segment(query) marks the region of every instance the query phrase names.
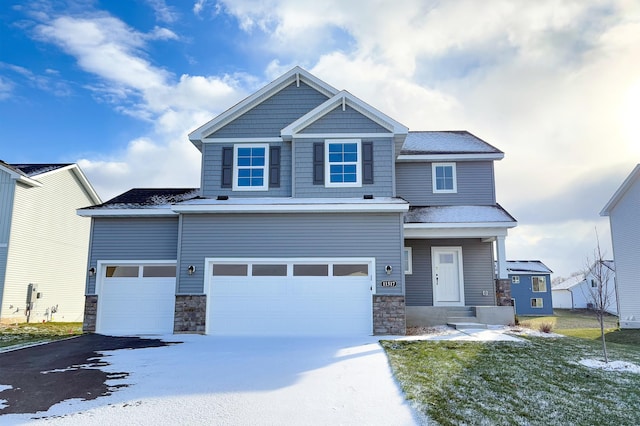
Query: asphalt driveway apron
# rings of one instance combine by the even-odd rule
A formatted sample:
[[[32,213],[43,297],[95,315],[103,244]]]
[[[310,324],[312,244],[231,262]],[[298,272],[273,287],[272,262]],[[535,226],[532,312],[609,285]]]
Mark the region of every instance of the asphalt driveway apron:
[[[106,373],[98,368],[106,364],[98,352],[120,349],[132,349],[165,346],[169,344],[158,339],[144,339],[136,337],[114,337],[95,334],[86,334],[78,337],[36,346],[0,353],[0,385],[4,386],[0,393],[0,401],[5,400],[0,406],[0,415],[19,413],[33,413],[46,411],[52,406],[62,401],[76,398],[86,400],[90,400],[111,394],[115,388],[106,384],[107,380],[127,376],[128,372],[116,373]]]

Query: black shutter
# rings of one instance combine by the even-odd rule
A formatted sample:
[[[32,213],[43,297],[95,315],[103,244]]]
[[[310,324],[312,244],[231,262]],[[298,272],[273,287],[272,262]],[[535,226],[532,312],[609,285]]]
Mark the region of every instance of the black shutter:
[[[324,142],[313,143],[313,185],[324,185]]]
[[[280,188],[280,170],[281,150],[281,146],[271,146],[269,154],[269,188]]]
[[[367,142],[362,142],[362,184],[374,184],[373,165],[373,142],[369,141]]]
[[[222,188],[232,188],[233,172],[233,147],[222,147],[222,162],[221,185]]]

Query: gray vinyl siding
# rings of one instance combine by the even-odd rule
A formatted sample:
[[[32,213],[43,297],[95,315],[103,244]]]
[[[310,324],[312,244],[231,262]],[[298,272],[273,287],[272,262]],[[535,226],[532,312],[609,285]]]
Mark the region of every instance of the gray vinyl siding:
[[[314,133],[389,133],[391,132],[352,108],[347,106],[343,112],[342,106],[338,106],[333,110],[304,129],[301,133],[315,134]]]
[[[96,267],[99,260],[176,260],[178,243],[178,217],[162,218],[107,218],[93,217],[91,246],[89,256],[89,267]],[[87,294],[95,294],[95,277],[89,277],[87,284]]]
[[[492,243],[484,243],[477,239],[439,239],[437,240],[405,240],[405,247],[412,247],[412,274],[406,275],[405,279],[406,291],[406,306],[433,306],[432,272],[431,247],[436,246],[462,246],[465,305],[470,306],[495,306],[495,292]],[[489,295],[485,296],[481,295],[483,290],[487,290]]]
[[[4,287],[6,272],[8,248],[10,233],[15,190],[15,182],[7,172],[0,171],[0,314],[2,314]]]
[[[277,93],[207,137],[226,138],[280,137],[280,131],[287,126],[328,99],[327,97],[309,86],[301,82],[298,88],[294,82]]]
[[[397,196],[402,197],[414,206],[461,205],[495,205],[495,186],[493,161],[465,161],[456,163],[457,187],[457,193],[449,194],[433,194],[431,163],[407,162],[396,163],[396,174]]]
[[[279,188],[271,188],[267,191],[241,191],[235,192],[230,188],[221,188],[222,170],[222,151],[223,147],[233,147],[234,143],[207,143],[203,144],[203,163],[201,188],[204,197],[215,197],[218,195],[226,195],[238,197],[289,197],[292,195],[291,182],[291,143],[285,142],[280,143],[270,143],[269,146],[281,146],[280,183]]]
[[[376,257],[377,294],[403,294],[401,215],[397,213],[379,214],[312,214],[284,214],[184,215],[182,220],[181,257],[179,263],[179,279],[178,294],[202,294],[205,280],[204,258],[209,257],[261,258],[266,257],[279,258]],[[382,280],[396,280],[398,287],[379,287]],[[196,272],[190,276],[186,274],[186,265],[196,265]],[[392,265],[393,272],[390,276],[384,272],[385,265]]]
[[[365,138],[361,141],[372,141],[374,156],[374,184],[364,184],[360,187],[352,188],[327,188],[323,185],[313,185],[313,143],[318,142],[324,142],[331,139],[313,139],[304,139],[294,140],[295,148],[295,196],[300,198],[315,197],[328,197],[332,198],[347,197],[361,197],[366,194],[371,194],[377,197],[394,197],[394,184],[393,143],[391,138]]]

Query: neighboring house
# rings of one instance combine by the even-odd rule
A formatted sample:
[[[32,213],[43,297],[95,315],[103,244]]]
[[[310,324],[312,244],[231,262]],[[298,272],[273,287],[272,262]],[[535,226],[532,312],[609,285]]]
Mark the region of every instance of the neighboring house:
[[[0,161],[0,322],[82,321],[83,316],[87,253],[90,233],[90,221],[76,215],[76,208],[102,203],[77,164],[7,164]]]
[[[553,308],[551,288],[551,271],[545,264],[538,260],[518,260],[516,261],[507,261],[507,267],[509,278],[511,282],[511,295],[514,302],[515,313],[519,315],[553,315]]]
[[[202,154],[201,188],[131,190],[99,206],[82,209],[77,213],[92,218],[92,240],[89,254],[85,330],[109,334],[188,332],[241,335],[404,334],[406,326],[445,322],[453,309],[475,313],[478,321],[506,324],[513,321],[505,261],[505,236],[517,223],[496,201],[493,163],[505,154],[466,131],[411,132],[403,125],[345,91],[338,91],[298,66],[191,133],[189,139]],[[494,251],[498,251],[499,279],[494,274]]]
[[[593,273],[593,266],[586,274],[582,273],[573,276],[552,286],[553,307],[559,309],[594,309],[594,303],[592,295],[597,291],[598,284],[596,278]],[[602,265],[610,271],[607,275],[608,281],[603,284],[603,291],[607,291],[609,303],[606,310],[609,314],[618,315],[616,288],[615,263],[611,260],[605,260]]]
[[[584,274],[578,274],[568,278],[568,279],[552,285],[552,297],[553,307],[557,309],[587,309],[587,303],[586,282]]]
[[[638,164],[618,189],[600,213],[600,215],[609,217],[612,239],[613,252],[616,265],[616,280],[618,299],[619,320],[621,328],[640,328],[640,267],[640,164]]]

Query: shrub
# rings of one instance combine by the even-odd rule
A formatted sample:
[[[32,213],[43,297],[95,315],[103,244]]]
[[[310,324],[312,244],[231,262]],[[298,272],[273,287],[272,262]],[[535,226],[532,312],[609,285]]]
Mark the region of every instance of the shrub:
[[[553,324],[549,322],[542,322],[539,326],[539,331],[545,333],[549,333],[551,332],[553,328]]]

